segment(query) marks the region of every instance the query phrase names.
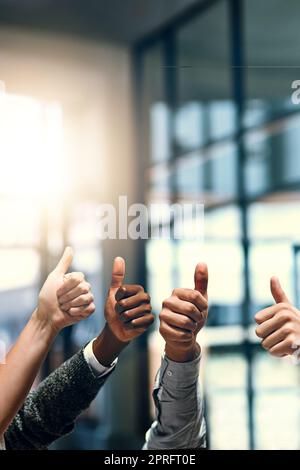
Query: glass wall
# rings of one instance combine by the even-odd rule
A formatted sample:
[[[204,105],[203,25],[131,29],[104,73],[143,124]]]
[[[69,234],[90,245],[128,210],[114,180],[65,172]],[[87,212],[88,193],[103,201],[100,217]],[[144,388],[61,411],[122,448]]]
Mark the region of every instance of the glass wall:
[[[298,151],[300,107],[292,103],[292,83],[297,77],[300,36],[297,21],[300,5],[296,0],[290,2],[289,7],[279,0],[218,0],[199,4],[198,12],[187,16],[138,45],[136,56],[140,69],[140,131],[145,160],[146,200],[167,203],[191,201],[205,204],[205,243],[188,240],[150,240],[147,244],[147,263],[149,288],[155,309],[159,313],[162,300],[170,295],[174,287],[193,287],[193,269],[200,260],[208,261],[210,276],[209,294],[210,306],[208,323],[199,338],[203,347],[202,372],[210,447],[218,449],[275,449],[300,448],[299,371],[290,361],[273,358],[261,348],[255,334],[254,313],[273,303],[269,288],[270,275],[279,275],[290,298],[295,301],[300,298],[296,276],[299,270],[299,238],[300,161]],[[152,374],[157,367],[163,343],[155,330],[150,339]]]

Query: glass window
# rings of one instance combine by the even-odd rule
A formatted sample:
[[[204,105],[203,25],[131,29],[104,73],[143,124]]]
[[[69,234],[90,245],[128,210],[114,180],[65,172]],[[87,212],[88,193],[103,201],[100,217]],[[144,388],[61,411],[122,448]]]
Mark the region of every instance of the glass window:
[[[300,182],[300,161],[298,157],[299,138],[300,118],[298,115],[275,123],[271,126],[246,134],[245,139],[245,144],[247,155],[245,170],[246,190],[251,195],[255,195],[281,187],[289,183],[293,183]]]
[[[231,135],[235,129],[235,109],[231,96],[231,79],[229,39],[227,2],[221,0],[197,17],[186,26],[181,27],[176,35],[178,70],[177,82],[178,86],[178,107],[176,115],[175,137],[179,150],[184,151],[202,146],[205,142]]]
[[[166,203],[170,200],[171,196],[171,175],[168,166],[165,164],[159,164],[161,165],[156,165],[150,168],[148,173],[149,175],[149,181],[147,199],[149,203]]]
[[[241,354],[236,354],[224,353],[220,354],[211,352],[209,357],[205,365],[205,387],[210,427],[210,447],[213,449],[247,449],[248,445],[247,399],[246,386],[246,380],[247,368],[246,361]]]
[[[237,171],[237,154],[235,145],[232,143],[217,144],[202,152],[196,152],[185,157],[177,160],[175,168],[176,185],[179,199],[184,200],[193,198],[203,202],[207,206],[218,204],[225,201],[229,201],[235,198],[237,189],[236,177]]]
[[[255,355],[253,374],[255,393],[254,407],[256,438],[256,448],[261,449],[295,449],[299,448],[300,435],[299,422],[300,414],[299,400],[300,396],[299,387],[299,379],[298,368],[293,365],[289,358],[285,359],[279,359],[271,356],[264,352],[260,352]]]
[[[246,0],[244,12],[245,28],[245,52],[247,68],[245,69],[246,77],[246,91],[247,95],[245,119],[245,125],[255,125],[271,119],[275,115],[281,114],[290,110],[297,111],[297,106],[292,103],[291,97],[293,90],[291,86],[293,81],[298,78],[297,69],[299,65],[299,50],[300,34],[298,22],[300,11],[300,3],[296,0],[290,0],[288,9],[286,3],[278,1],[272,2],[256,0]]]
[[[275,275],[279,277],[284,288],[288,296],[293,300],[294,298],[294,286],[293,265],[292,248],[296,240],[299,240],[300,234],[298,226],[295,222],[299,216],[299,203],[292,200],[289,202],[278,202],[269,200],[269,202],[259,202],[250,206],[248,215],[249,223],[249,230],[251,242],[250,253],[250,269],[251,291],[252,299],[256,309],[266,305],[273,304],[274,300],[270,291],[270,278]]]
[[[158,38],[158,46],[147,48],[144,57],[143,99],[142,104],[145,111],[146,144],[152,166],[147,175],[147,201],[204,203],[205,209],[204,240],[152,240],[147,243],[147,263],[149,287],[157,311],[174,286],[192,287],[195,264],[202,260],[208,262],[210,276],[209,291],[210,306],[207,327],[201,334],[201,343],[206,349],[204,382],[207,402],[208,426],[211,447],[218,449],[246,449],[254,440],[256,448],[299,448],[300,432],[296,427],[299,416],[297,371],[284,362],[276,362],[262,350],[256,354],[260,347],[254,330],[253,317],[257,310],[273,303],[269,287],[270,277],[277,274],[291,299],[295,298],[294,262],[298,265],[298,254],[294,251],[300,246],[299,211],[300,162],[298,151],[300,120],[297,107],[292,102],[292,82],[298,78],[294,71],[298,69],[298,49],[300,38],[297,16],[300,6],[298,0],[292,0],[288,9],[284,2],[275,1],[245,0],[243,4],[245,35],[241,53],[246,65],[240,71],[245,84],[244,114],[239,123],[233,96],[233,79],[232,58],[234,54],[231,28],[238,27],[229,20],[229,1],[210,2],[191,19]],[[151,356],[156,358],[152,373],[157,367],[163,344],[155,331],[151,336]],[[173,48],[175,64],[168,64],[165,52]],[[247,284],[247,280],[250,285],[250,305],[244,305]],[[245,178],[245,193],[241,191],[240,164]],[[250,326],[245,327],[242,320],[248,311]],[[170,91],[173,103],[167,103],[165,93]],[[240,138],[244,144],[245,156],[240,151]],[[250,428],[250,413],[254,419],[254,428]],[[248,350],[253,353],[254,363],[249,360]],[[284,416],[284,400],[288,400],[287,410]],[[250,388],[249,373],[255,389]],[[236,135],[237,123],[242,135]],[[250,398],[254,390],[253,409]],[[245,216],[248,230],[243,226]]]
[[[170,114],[165,100],[164,79],[163,54],[162,44],[151,48],[147,51],[143,57],[143,78],[142,109],[143,149],[146,152],[146,160],[150,163],[155,163],[167,160],[170,155],[170,140],[169,136]]]
[[[152,240],[147,243],[147,260],[148,280],[149,290],[151,293],[152,303],[155,311],[160,312],[161,308],[161,304],[164,299],[169,297],[174,287],[173,279],[174,259],[174,248],[173,243],[169,240],[162,240]]]

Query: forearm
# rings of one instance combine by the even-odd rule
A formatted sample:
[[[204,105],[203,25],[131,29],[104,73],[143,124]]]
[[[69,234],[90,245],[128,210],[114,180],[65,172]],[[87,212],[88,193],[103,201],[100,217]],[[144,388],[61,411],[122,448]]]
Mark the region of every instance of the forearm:
[[[165,356],[162,360],[162,364],[156,379],[153,395],[156,411],[156,419],[147,433],[144,449],[173,449],[204,448],[206,445],[206,435],[203,404],[199,388],[199,367],[200,357],[196,357],[193,361],[182,363],[175,362],[170,360]]]
[[[93,351],[95,356],[99,362],[104,366],[110,366],[113,362],[120,354],[125,347],[130,343],[128,342],[123,342],[117,339],[107,324],[106,324],[102,331],[93,343]]]
[[[52,327],[46,322],[39,318],[36,311],[35,311],[19,337],[16,343],[9,352],[6,357],[6,363],[0,366],[0,382],[1,386],[0,401],[0,435],[4,435],[3,434],[23,403],[30,389],[40,367],[47,353],[56,333]]]
[[[67,434],[73,430],[76,420],[82,411],[88,407],[111,373],[100,376],[95,374],[84,358],[84,352],[80,351],[54,371],[50,376],[46,378],[34,392],[30,393],[23,406],[5,434],[6,448],[11,449],[45,449],[54,441],[60,437]]]

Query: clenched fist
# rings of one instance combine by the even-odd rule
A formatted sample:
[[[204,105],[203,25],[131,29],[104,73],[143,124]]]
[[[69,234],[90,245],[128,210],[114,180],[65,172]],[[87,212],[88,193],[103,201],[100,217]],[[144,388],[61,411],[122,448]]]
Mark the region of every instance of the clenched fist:
[[[122,258],[118,257],[114,259],[111,284],[108,294],[105,307],[105,318],[110,330],[117,339],[122,342],[128,342],[145,332],[148,327],[154,322],[154,316],[151,312],[150,296],[144,292],[143,286],[123,284],[125,273],[125,262]]]
[[[65,327],[76,323],[87,317],[93,313],[95,309],[93,301],[93,297],[90,291],[90,285],[86,282],[83,273],[72,273],[66,274],[73,260],[73,250],[67,246],[62,257],[54,270],[50,273],[43,286],[40,292],[38,305],[35,316],[46,324],[51,326],[56,333]]]
[[[281,357],[288,355],[293,355],[300,345],[300,313],[290,302],[283,290],[277,277],[271,277],[271,291],[276,304],[259,312],[255,316],[255,322],[259,325],[256,329],[256,333],[258,337],[262,338],[262,347],[270,352],[271,355]]]
[[[175,289],[170,297],[163,302],[163,307],[160,316],[160,332],[166,342],[166,355],[172,360],[179,362],[185,362],[193,359],[199,354],[200,348],[196,341],[197,335],[205,323],[208,313],[208,297],[207,293],[208,279],[208,272],[206,264],[200,262],[196,267],[194,277],[195,289],[182,289],[184,288]]]

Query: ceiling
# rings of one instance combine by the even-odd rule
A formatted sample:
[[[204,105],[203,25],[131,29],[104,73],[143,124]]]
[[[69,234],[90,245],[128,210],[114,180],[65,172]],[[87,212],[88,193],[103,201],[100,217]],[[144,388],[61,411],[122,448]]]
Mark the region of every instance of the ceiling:
[[[90,38],[104,38],[120,42],[131,43],[160,27],[185,9],[204,0],[0,0],[0,25],[11,26],[20,26],[26,28],[74,34]]]

